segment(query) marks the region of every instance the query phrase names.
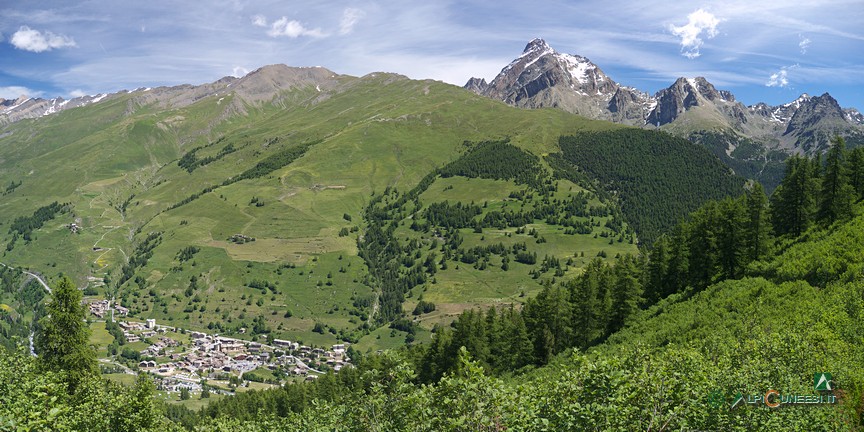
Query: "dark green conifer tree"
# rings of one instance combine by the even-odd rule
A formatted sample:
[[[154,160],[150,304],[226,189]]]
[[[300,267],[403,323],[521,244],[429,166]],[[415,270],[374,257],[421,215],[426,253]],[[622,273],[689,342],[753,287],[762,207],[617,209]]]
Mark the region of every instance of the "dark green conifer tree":
[[[527,328],[520,312],[512,306],[502,313],[502,318],[505,324],[505,328],[510,344],[510,355],[507,365],[507,370],[516,370],[534,362],[533,355],[533,346]]]
[[[747,221],[746,209],[744,205],[744,197],[735,199],[728,198],[721,202],[717,224],[719,225],[718,242],[719,262],[723,279],[738,279],[743,271],[746,257],[746,244],[745,229]]]
[[[838,220],[848,219],[852,214],[852,204],[854,200],[854,188],[850,184],[846,173],[845,154],[845,140],[839,136],[832,139],[832,144],[826,156],[826,161],[819,199],[818,217],[820,221],[830,224]]]
[[[82,299],[82,292],[76,288],[68,277],[63,277],[52,290],[51,299],[45,307],[46,315],[39,320],[34,339],[34,344],[42,367],[47,370],[65,373],[70,390],[75,390],[82,380],[97,374],[97,367],[95,351],[89,343],[90,330],[85,320],[86,314]]]
[[[647,266],[647,270],[645,292],[645,299],[650,305],[665,297],[666,290],[665,285],[670,259],[670,250],[669,237],[664,234],[655,241],[649,254],[649,260]]]
[[[528,301],[525,307],[525,314],[526,326],[534,337],[535,355],[538,361],[545,362],[549,360],[550,356],[560,352],[572,345],[572,319],[571,306],[563,289],[558,285],[553,285],[547,281],[542,290],[535,298]]]
[[[811,224],[815,215],[816,205],[815,197],[818,186],[817,180],[812,173],[813,165],[804,158],[796,155],[789,158],[786,163],[785,176],[771,197],[771,208],[772,224],[776,234],[781,235],[789,234],[796,237],[801,235]]]
[[[634,257],[628,254],[621,258],[614,267],[615,283],[612,298],[612,306],[609,324],[609,332],[610,334],[621,329],[632,314],[636,312],[641,301],[642,287],[640,281],[639,271]]]
[[[691,215],[691,221],[689,225],[688,248],[690,252],[689,269],[690,275],[689,279],[691,285],[701,288],[706,286],[716,279],[720,273],[720,261],[718,241],[720,212],[719,203],[711,201]]]
[[[565,283],[569,290],[570,303],[572,304],[574,341],[576,346],[582,348],[588,347],[596,340],[602,336],[606,326],[606,311],[602,309],[601,301],[599,297],[601,290],[600,286],[603,282],[604,274],[607,270],[606,264],[599,258],[594,258],[586,267],[584,272],[581,276]]]
[[[855,192],[855,199],[860,200],[864,199],[864,147],[859,147],[849,152],[847,164],[847,171],[849,175],[849,182]]]
[[[674,229],[670,244],[670,257],[667,272],[662,287],[663,289],[661,297],[665,297],[671,294],[682,291],[689,283],[689,264],[690,260],[689,239],[689,233],[687,224],[680,224]]]
[[[746,261],[750,262],[762,259],[767,254],[770,240],[771,227],[768,210],[768,199],[761,184],[756,181],[748,191],[746,196],[747,218],[745,233],[745,253]]]

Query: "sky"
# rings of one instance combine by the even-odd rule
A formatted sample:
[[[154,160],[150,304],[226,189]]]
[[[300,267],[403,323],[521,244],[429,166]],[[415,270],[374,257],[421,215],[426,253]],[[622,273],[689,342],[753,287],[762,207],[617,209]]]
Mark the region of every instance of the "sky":
[[[147,87],[211,82],[228,75],[240,76],[264,65],[282,63],[291,66],[323,66],[337,73],[358,76],[380,71],[399,73],[415,79],[434,79],[461,86],[473,75],[489,81],[521,52],[529,40],[540,36],[559,52],[586,56],[615,81],[653,94],[681,77],[704,76],[719,89],[731,90],[746,105],[762,102],[775,105],[792,101],[801,94],[831,93],[843,106],[864,109],[864,0],[731,0],[727,1],[605,0],[525,2],[509,0],[341,1],[199,0],[186,2],[153,0],[131,2],[111,0],[0,0],[0,98],[73,96]]]

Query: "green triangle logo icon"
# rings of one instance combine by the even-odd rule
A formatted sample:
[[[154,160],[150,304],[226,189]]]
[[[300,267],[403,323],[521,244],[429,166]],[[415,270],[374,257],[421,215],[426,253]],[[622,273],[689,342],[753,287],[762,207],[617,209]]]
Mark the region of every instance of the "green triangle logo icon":
[[[829,391],[833,389],[832,380],[832,375],[829,373],[814,373],[814,389],[818,391],[821,390]]]

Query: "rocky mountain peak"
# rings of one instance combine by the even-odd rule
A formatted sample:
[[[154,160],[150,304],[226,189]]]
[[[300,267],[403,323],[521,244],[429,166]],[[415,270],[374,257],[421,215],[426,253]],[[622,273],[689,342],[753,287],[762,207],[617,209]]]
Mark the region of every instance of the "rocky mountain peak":
[[[532,108],[544,106],[553,106],[575,113],[591,117],[611,118],[607,105],[620,86],[605,75],[599,67],[583,56],[559,53],[541,38],[535,38],[528,43],[520,56],[515,59],[509,64],[487,85],[476,79],[469,80],[465,87],[486,96],[521,107]]]
[[[656,106],[646,119],[646,123],[652,125],[663,125],[673,122],[688,110],[698,107],[702,107],[709,112],[713,112],[717,115],[710,115],[722,124],[727,120],[718,120],[725,118],[736,127],[746,124],[749,120],[747,108],[737,102],[731,92],[717,90],[715,86],[704,77],[686,78],[682,77],[677,79],[671,86],[658,92],[655,96]],[[760,109],[766,110],[766,106]],[[756,108],[750,108],[752,112]]]
[[[8,109],[15,106],[19,106],[30,99],[27,95],[22,95],[15,99],[8,99],[0,98],[0,106],[4,107]]]
[[[784,135],[794,134],[799,135],[807,133],[815,128],[823,129],[846,123],[846,114],[835,99],[827,92],[820,96],[810,97],[805,94],[800,97],[795,101],[788,105],[797,107],[790,119],[786,129]]]
[[[523,54],[534,52],[551,51],[552,49],[544,39],[540,38],[535,38],[528,42],[523,50]]]
[[[478,94],[483,94],[483,93],[489,85],[484,78],[479,78],[473,77],[462,87],[472,91]]]

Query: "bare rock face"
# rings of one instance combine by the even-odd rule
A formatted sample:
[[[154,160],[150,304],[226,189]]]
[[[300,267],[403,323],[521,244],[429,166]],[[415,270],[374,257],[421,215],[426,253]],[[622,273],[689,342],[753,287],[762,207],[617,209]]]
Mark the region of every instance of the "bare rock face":
[[[554,107],[593,118],[612,119],[612,113],[608,108],[610,101],[620,86],[606,75],[599,67],[583,56],[558,53],[542,39],[534,39],[527,44],[522,54],[508,65],[487,85],[475,79],[470,80],[465,87],[486,96],[517,106],[527,108]],[[623,120],[636,121],[629,115],[618,114]],[[617,112],[636,112],[632,109],[623,110]],[[616,106],[620,107],[620,101]]]
[[[826,150],[830,141],[834,136],[839,135],[858,140],[864,133],[859,124],[850,120],[846,112],[840,107],[838,102],[828,92],[820,96],[810,97],[802,101],[794,112],[786,125],[783,135],[788,140],[794,139],[795,146],[807,153]]]
[[[821,123],[836,123],[841,124],[846,121],[844,113],[842,109],[834,98],[827,93],[820,96],[808,98],[804,104],[803,102],[791,117],[784,133],[786,135],[796,133],[801,133],[816,127]]]
[[[658,92],[655,96],[657,104],[646,120],[649,125],[664,125],[672,122],[691,108],[698,107],[711,107],[719,111],[729,111],[735,117],[739,117],[737,113],[742,111],[743,107],[734,108],[735,100],[728,91],[720,92],[709,82],[703,76],[694,78],[678,78],[673,85]]]
[[[486,82],[484,78],[477,78],[473,77],[462,87],[478,94],[483,94],[488,87],[488,83]]]
[[[619,87],[608,103],[608,109],[611,115],[611,120],[615,122],[634,125],[640,125],[644,124],[646,118],[656,105],[656,103],[648,94],[629,87]]]
[[[65,100],[59,97],[54,99],[30,98],[24,95],[15,100],[7,100],[0,98],[0,126],[2,126],[22,120],[27,119],[36,118],[60,112],[64,110],[81,106],[100,101],[109,97],[106,93],[97,95],[77,97],[70,100]]]

